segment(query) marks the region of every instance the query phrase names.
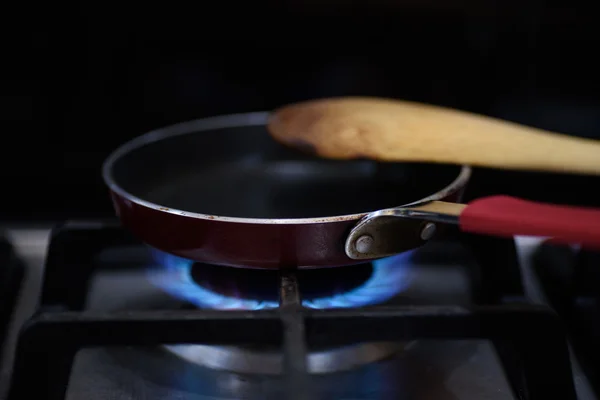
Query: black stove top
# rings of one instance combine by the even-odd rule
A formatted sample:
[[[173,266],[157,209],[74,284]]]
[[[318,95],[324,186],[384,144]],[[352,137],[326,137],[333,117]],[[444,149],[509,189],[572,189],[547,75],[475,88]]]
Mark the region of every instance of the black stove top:
[[[70,222],[53,231],[49,244],[39,306],[19,335],[7,400],[35,398],[80,400],[111,399],[393,399],[399,398],[474,399],[576,399],[574,383],[562,320],[546,306],[532,303],[526,295],[528,283],[523,278],[514,241],[450,233],[444,240],[434,241],[410,253],[363,265],[326,270],[273,272],[201,265],[153,250],[135,240],[114,222]]]
[[[534,262],[535,271],[539,276],[549,303],[565,323],[575,353],[582,364],[596,392],[600,391],[600,344],[597,339],[600,335],[600,294],[597,285],[600,280],[600,253],[588,251],[566,246],[558,246],[547,243],[539,248],[535,255]]]
[[[9,325],[17,299],[21,285],[23,276],[23,264],[16,254],[13,247],[7,239],[0,235],[0,360],[2,359],[3,347]]]

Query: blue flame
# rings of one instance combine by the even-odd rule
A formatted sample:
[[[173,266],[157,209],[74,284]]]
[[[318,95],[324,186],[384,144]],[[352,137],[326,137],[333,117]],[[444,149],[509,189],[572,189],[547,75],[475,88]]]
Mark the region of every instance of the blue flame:
[[[194,261],[189,260],[152,249],[154,258],[159,265],[159,269],[155,267],[148,270],[148,278],[153,284],[175,297],[188,302],[198,307],[225,310],[255,310],[277,308],[279,304],[275,301],[238,298],[214,292],[197,284],[192,277],[191,272]],[[409,284],[411,279],[409,275],[412,251],[404,253],[372,262],[373,271],[370,277],[361,285],[346,292],[325,297],[303,300],[303,306],[314,309],[347,308],[364,306],[382,303],[402,292]]]

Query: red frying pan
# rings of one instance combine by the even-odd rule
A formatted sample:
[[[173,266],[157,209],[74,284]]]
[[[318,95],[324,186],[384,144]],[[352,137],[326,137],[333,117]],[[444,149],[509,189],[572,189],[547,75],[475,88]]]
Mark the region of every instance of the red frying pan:
[[[600,211],[595,210],[535,203],[506,197],[482,198],[468,205],[457,204],[471,174],[471,168],[437,164],[397,163],[379,163],[367,160],[353,161],[327,160],[296,152],[275,142],[266,131],[267,113],[251,113],[197,120],[150,132],[122,145],[109,156],[103,167],[103,178],[110,189],[115,209],[123,224],[143,241],[156,248],[182,257],[207,263],[253,268],[316,267],[348,265],[401,252],[424,244],[446,223],[458,224],[463,231],[505,236],[520,235],[549,236],[558,241],[600,246]]]

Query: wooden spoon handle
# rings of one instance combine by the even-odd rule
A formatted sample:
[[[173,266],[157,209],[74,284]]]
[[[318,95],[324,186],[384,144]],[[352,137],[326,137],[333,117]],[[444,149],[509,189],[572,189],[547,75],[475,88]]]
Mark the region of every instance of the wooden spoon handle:
[[[406,157],[415,161],[433,161],[514,170],[526,170],[600,175],[600,141],[574,137],[487,118],[473,119],[463,130],[458,129],[450,135],[434,143],[432,139],[427,143],[415,144],[413,154]],[[430,147],[422,152],[418,150],[420,145]],[[431,152],[433,147],[437,148],[435,152]]]
[[[458,164],[514,170],[525,170],[572,173],[600,175],[600,141],[575,137],[567,135],[543,130],[485,116],[429,105],[408,102],[396,101],[389,112],[388,119],[380,118],[384,128],[376,129],[378,144],[374,158],[386,161],[410,161]],[[404,135],[394,134],[404,132]]]

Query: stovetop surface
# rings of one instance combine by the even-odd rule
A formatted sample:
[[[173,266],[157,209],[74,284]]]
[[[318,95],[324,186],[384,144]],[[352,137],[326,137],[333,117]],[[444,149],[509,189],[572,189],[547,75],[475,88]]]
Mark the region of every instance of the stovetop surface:
[[[401,343],[388,357],[340,371],[310,375],[315,399],[509,399],[516,398],[492,342],[485,340],[418,340]],[[125,346],[82,349],[76,354],[66,396],[69,400],[122,399],[256,399],[285,398],[286,381],[278,372],[264,374],[214,369],[215,365],[228,365],[230,354],[211,351],[202,353],[210,367],[190,362],[161,346]],[[452,239],[430,243],[409,255],[404,255],[393,265],[372,267],[395,272],[394,278],[375,283],[391,293],[390,284],[395,285],[397,293],[380,302],[361,300],[367,308],[382,305],[397,306],[444,306],[467,309],[480,300],[481,292],[478,283],[479,259],[461,242]],[[174,272],[159,267],[148,248],[134,241],[116,242],[106,246],[94,258],[94,272],[84,308],[92,312],[106,313],[142,310],[171,310],[192,309],[200,294],[183,293],[181,287],[160,288],[151,277],[159,273],[172,278]],[[10,236],[27,263],[29,271],[15,320],[17,326],[30,315],[35,306],[36,293],[40,291],[42,266],[48,235],[48,230],[17,230],[10,231]],[[259,358],[265,351],[264,346],[242,355],[242,360],[257,371],[274,360]],[[593,399],[586,381],[575,363],[574,370],[576,388],[580,399]],[[543,301],[530,270],[523,270],[525,288],[528,296],[538,302]],[[520,248],[521,262],[528,256],[535,243],[525,240]],[[9,351],[5,359],[2,385],[6,388],[8,370],[13,354]],[[314,349],[309,346],[309,354],[327,354],[329,347]],[[218,307],[228,307],[225,301],[231,292],[222,292]],[[14,347],[16,333],[13,329],[7,348]],[[519,302],[523,300],[516,294],[503,302]],[[314,301],[311,307],[319,307],[331,303]],[[340,301],[335,304],[351,305],[355,299]],[[359,292],[360,296],[374,296],[368,292]],[[150,330],[143,334],[152,337],[154,331]],[[179,290],[179,296],[173,296],[173,290]],[[346,348],[347,343],[332,348]],[[204,351],[211,346],[200,346]]]

